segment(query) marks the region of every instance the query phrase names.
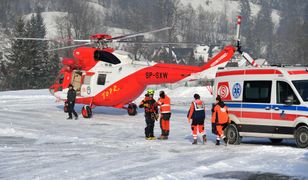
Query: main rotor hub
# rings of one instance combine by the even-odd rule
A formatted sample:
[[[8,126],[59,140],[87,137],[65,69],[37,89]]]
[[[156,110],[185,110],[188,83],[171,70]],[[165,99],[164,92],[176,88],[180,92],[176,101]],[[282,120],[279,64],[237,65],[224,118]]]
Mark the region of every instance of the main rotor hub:
[[[92,40],[108,40],[112,38],[113,37],[107,34],[94,34],[96,35],[91,35],[90,38]]]
[[[112,40],[109,40],[113,37],[107,34],[94,34],[96,35],[91,35],[90,38],[91,41],[96,43],[98,49],[99,48],[101,49],[108,48],[108,44],[106,44]]]

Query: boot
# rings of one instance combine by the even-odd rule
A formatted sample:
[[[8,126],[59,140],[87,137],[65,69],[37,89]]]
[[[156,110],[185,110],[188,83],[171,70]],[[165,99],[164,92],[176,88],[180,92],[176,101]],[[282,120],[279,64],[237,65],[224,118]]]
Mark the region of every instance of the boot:
[[[197,143],[197,139],[194,139],[193,143],[191,144],[196,145]]]
[[[167,136],[162,135],[156,139],[163,140],[167,140],[169,138]]]
[[[220,145],[220,140],[216,140],[216,145]]]
[[[154,136],[149,137],[152,139],[150,140],[156,140],[156,137]]]
[[[223,140],[225,143],[226,145],[228,141],[227,137],[224,137]]]
[[[205,133],[202,137],[203,141],[203,144],[206,143],[207,139]]]
[[[146,140],[152,140],[152,138],[150,137],[145,137]]]

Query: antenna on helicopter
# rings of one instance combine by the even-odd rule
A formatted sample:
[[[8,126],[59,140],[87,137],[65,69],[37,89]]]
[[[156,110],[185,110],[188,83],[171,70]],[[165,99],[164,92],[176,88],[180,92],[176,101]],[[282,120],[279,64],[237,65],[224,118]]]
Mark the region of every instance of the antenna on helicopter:
[[[259,66],[251,56],[247,53],[242,51],[240,43],[240,34],[241,18],[242,20],[241,16],[237,16],[237,21],[236,36],[235,38],[236,42],[237,51],[241,54],[243,58],[247,61],[254,67],[259,67]]]

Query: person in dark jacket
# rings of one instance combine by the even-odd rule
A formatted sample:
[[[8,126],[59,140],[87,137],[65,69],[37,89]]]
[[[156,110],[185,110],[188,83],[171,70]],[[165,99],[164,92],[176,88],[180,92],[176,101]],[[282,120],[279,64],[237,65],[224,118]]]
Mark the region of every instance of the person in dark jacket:
[[[78,118],[78,116],[75,110],[74,109],[76,97],[76,91],[74,89],[72,83],[71,85],[70,83],[69,88],[67,95],[68,111],[69,117],[66,119],[72,119],[72,113],[74,114],[75,118],[76,121]]]
[[[198,136],[197,133],[198,130],[202,137],[203,145],[206,141],[206,137],[204,129],[205,111],[205,107],[204,103],[200,100],[200,95],[198,94],[194,94],[194,100],[191,104],[188,114],[187,119],[188,117],[188,122],[189,124],[192,118],[192,120],[191,127],[193,136],[193,140],[194,140],[192,144],[197,144],[197,138]]]
[[[223,139],[226,144],[228,140],[227,138],[224,134],[224,129],[228,126],[229,122],[228,109],[226,105],[224,103],[219,95],[216,98],[216,102],[212,110],[212,120],[211,118],[212,126],[212,132],[217,135],[216,144],[216,145],[220,145],[220,139]]]
[[[154,135],[154,130],[155,120],[159,119],[158,118],[158,108],[155,99],[153,98],[154,94],[154,90],[150,90],[152,89],[148,90],[146,95],[145,96],[145,97],[141,102],[139,106],[139,108],[144,108],[144,113],[146,125],[145,132],[145,136],[146,140],[155,140],[156,138]]]

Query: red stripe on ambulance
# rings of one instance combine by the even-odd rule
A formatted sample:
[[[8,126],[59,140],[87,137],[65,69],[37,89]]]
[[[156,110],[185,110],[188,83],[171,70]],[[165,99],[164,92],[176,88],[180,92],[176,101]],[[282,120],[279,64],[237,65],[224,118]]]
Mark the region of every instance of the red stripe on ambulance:
[[[263,69],[265,70],[257,69],[253,69],[249,70],[239,70],[229,71],[221,72],[217,72],[216,77],[224,76],[239,75],[260,75],[265,74],[263,75],[272,74],[282,74],[279,70],[273,69]]]

